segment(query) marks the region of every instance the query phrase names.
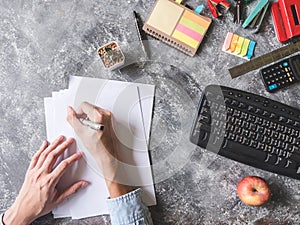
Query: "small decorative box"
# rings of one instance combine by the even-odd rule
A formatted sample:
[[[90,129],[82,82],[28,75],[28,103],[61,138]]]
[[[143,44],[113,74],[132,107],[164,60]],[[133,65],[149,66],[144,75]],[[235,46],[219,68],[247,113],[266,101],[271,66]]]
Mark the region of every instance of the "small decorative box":
[[[102,46],[98,49],[98,53],[101,59],[102,63],[106,69],[112,70],[123,65],[125,61],[125,57],[116,41],[112,41]]]

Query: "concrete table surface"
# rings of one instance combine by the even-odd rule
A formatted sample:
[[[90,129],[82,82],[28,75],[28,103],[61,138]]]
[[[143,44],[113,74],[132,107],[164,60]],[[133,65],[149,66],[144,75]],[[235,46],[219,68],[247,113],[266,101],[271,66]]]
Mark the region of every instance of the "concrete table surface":
[[[256,70],[236,79],[231,79],[227,69],[246,61],[222,52],[221,48],[227,32],[233,32],[258,42],[254,55],[258,56],[282,46],[276,39],[269,12],[259,34],[254,34],[233,23],[233,16],[230,11],[221,19],[214,20],[195,57],[190,57],[150,37],[144,42],[149,51],[149,59],[145,58],[136,32],[132,10],[137,11],[144,22],[153,6],[154,1],[137,0],[115,1],[63,0],[65,1],[47,0],[26,1],[22,0],[0,0],[0,115],[0,209],[5,209],[9,207],[18,193],[26,170],[32,156],[46,136],[43,98],[50,96],[51,92],[67,88],[68,77],[72,75],[156,84],[156,93],[150,147],[158,206],[151,207],[154,224],[194,224],[217,225],[233,224],[276,225],[290,225],[300,224],[300,185],[299,181],[257,169],[223,158],[191,144],[188,138],[198,101],[205,86],[209,84],[220,84],[256,93],[299,108],[300,100],[300,86],[296,85],[284,91],[273,94],[267,93]],[[272,193],[271,201],[264,206],[259,208],[249,207],[240,202],[236,193],[236,183],[246,175],[257,175],[263,177],[269,183]],[[124,68],[113,72],[105,71],[97,54],[98,47],[112,40],[119,42],[127,60]],[[33,224],[110,224],[109,216],[101,216],[79,220],[62,219],[54,220],[50,214],[34,222]],[[201,3],[206,6],[206,0],[190,0],[186,2],[194,8]],[[254,6],[254,2],[247,6],[247,15]],[[212,17],[207,7],[202,14]]]

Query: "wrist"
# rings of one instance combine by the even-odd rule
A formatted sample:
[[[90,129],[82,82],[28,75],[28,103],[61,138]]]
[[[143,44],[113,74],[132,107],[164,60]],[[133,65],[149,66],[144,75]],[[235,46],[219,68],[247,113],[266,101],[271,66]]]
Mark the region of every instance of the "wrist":
[[[22,212],[18,209],[20,208],[13,205],[4,213],[2,220],[4,224],[5,225],[27,225],[31,222],[26,216],[26,212]]]
[[[117,183],[117,182],[106,180],[106,185],[108,189],[110,196],[110,198],[116,198],[126,194],[132,191],[132,187],[125,185]]]

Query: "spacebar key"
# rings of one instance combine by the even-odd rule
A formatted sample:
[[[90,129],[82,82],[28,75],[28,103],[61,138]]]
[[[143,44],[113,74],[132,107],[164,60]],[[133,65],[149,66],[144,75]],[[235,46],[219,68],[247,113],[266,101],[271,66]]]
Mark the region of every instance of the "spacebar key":
[[[263,161],[266,159],[267,155],[267,153],[263,151],[252,148],[229,140],[225,140],[223,147],[224,151],[226,148],[226,151],[241,155],[248,156],[254,158],[255,158],[259,161]]]

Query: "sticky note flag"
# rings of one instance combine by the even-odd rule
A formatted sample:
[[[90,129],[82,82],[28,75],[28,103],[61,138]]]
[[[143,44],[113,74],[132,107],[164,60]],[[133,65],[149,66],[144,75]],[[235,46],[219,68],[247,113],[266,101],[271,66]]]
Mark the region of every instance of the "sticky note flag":
[[[233,38],[233,33],[229,32],[228,32],[223,46],[223,50],[225,51],[229,50],[231,44],[232,36]]]
[[[255,41],[251,41],[249,45],[248,52],[246,57],[249,59],[253,57],[254,53],[254,49],[256,45],[256,42]]]
[[[222,50],[225,52],[241,57],[248,60],[252,58],[254,54],[254,50],[256,45],[256,42],[240,36],[239,35],[228,32],[223,45]]]
[[[234,34],[231,41],[230,50],[229,48],[230,52],[234,52],[237,44],[238,42],[239,36],[235,34]]]
[[[235,52],[234,50],[234,54],[235,54],[239,55],[241,53],[244,40],[246,39],[242,37],[239,37],[236,47]]]
[[[246,56],[248,52],[248,48],[251,41],[249,39],[245,39],[243,43],[242,49],[241,56],[244,57]]]

